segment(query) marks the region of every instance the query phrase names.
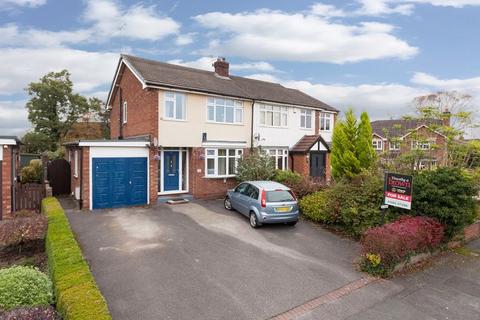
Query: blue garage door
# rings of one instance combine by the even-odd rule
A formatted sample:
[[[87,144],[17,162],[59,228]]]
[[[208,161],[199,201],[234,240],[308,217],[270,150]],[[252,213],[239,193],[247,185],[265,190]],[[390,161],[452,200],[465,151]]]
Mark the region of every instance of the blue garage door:
[[[142,205],[147,203],[147,157],[139,157],[137,158],[92,158],[92,164],[93,170],[92,174],[93,184],[93,209],[108,208],[136,205]]]

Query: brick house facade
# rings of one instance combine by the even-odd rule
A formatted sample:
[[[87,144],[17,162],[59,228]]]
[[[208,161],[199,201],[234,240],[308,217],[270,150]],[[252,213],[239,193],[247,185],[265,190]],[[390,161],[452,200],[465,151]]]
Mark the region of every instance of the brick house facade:
[[[0,136],[0,185],[1,189],[0,196],[0,220],[4,219],[11,218],[14,210],[14,189],[19,166],[19,145],[20,143],[16,137],[4,137]]]

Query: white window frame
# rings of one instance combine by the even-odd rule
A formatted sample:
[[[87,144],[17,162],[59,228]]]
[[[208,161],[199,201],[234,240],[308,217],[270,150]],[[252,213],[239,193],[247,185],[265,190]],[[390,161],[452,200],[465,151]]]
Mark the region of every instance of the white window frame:
[[[288,107],[284,106],[277,105],[259,104],[259,125],[266,127],[285,128],[289,127],[288,126]],[[274,125],[275,114],[279,114],[280,125]],[[271,123],[267,123],[267,114],[271,113]]]
[[[412,149],[415,150],[421,150],[426,151],[431,150],[431,141],[422,141],[412,140]]]
[[[127,123],[128,117],[128,106],[127,101],[124,101],[122,107],[122,123],[125,124]]]
[[[289,155],[288,148],[267,148],[263,149],[268,155],[274,159],[275,163],[275,169],[279,169],[278,164],[278,160],[281,159],[282,163],[283,170],[287,170],[289,169],[288,164],[288,159]]]
[[[314,113],[313,110],[309,109],[301,109],[300,112],[300,128],[305,129],[312,129],[312,122]],[[304,124],[302,127],[302,119]]]
[[[79,159],[78,154],[78,150],[75,150],[74,153],[74,177],[78,178],[78,175],[79,171],[78,173],[79,169],[78,171],[79,164],[78,161]]]
[[[231,148],[205,148],[205,177],[213,178],[236,177],[236,171],[238,160],[242,157],[243,153],[243,149]],[[219,175],[218,171],[218,158],[226,158],[226,174]],[[235,159],[235,168],[233,173],[229,172],[229,159]],[[210,173],[208,167],[208,159],[214,159],[214,164],[213,173]],[[219,150],[225,150],[225,156],[219,156]],[[229,152],[234,149],[234,155],[230,155]]]
[[[213,123],[230,124],[243,124],[244,118],[244,108],[243,101],[225,98],[208,96],[207,99],[207,103],[206,114],[207,122]],[[233,122],[227,121],[227,108],[231,108],[233,111]],[[221,121],[217,121],[217,108],[223,108],[223,118]],[[210,111],[209,113],[210,108],[213,108],[213,119],[210,118]],[[227,101],[229,103],[227,106]]]
[[[374,149],[374,150],[378,151],[382,151],[383,149],[383,140],[379,139],[373,139],[372,141],[372,145]]]
[[[320,112],[319,121],[320,131],[328,132],[332,131],[332,114],[330,113],[324,112]]]
[[[392,151],[399,151],[400,149],[400,141],[390,141],[389,144],[389,150]]]
[[[186,102],[187,96],[185,95],[187,94],[170,91],[165,91],[164,96],[164,102],[163,119],[167,120],[178,121],[186,121],[187,116],[186,113]],[[173,104],[173,117],[168,116],[167,111],[167,102],[172,102]],[[177,96],[182,96],[183,98],[182,97],[183,104],[180,106],[177,105]],[[183,117],[181,118],[177,118],[177,109],[181,107]]]

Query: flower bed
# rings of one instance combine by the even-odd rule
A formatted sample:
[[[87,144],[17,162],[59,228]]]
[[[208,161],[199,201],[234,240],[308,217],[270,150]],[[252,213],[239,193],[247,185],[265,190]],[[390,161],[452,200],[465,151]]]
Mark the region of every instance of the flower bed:
[[[417,253],[429,252],[439,247],[444,237],[444,226],[439,223],[436,219],[427,217],[420,217],[403,216],[394,222],[370,229],[365,232],[361,239],[363,259],[360,264],[362,270],[366,271],[372,274],[385,276],[391,273],[397,264],[406,260],[413,255]]]
[[[91,319],[104,320],[110,320],[111,316],[104,298],[99,290],[72,232],[67,218],[60,204],[56,198],[50,197],[42,200],[42,211],[48,216],[48,227],[46,245],[49,268],[57,301],[57,309],[65,320],[87,320]]]

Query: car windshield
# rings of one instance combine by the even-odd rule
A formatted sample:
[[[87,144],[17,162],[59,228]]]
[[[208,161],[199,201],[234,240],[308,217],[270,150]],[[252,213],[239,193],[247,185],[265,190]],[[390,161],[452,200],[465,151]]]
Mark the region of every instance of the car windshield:
[[[270,191],[266,192],[266,198],[267,202],[282,202],[293,201],[295,200],[293,196],[290,191],[286,190],[276,190],[274,191]]]

